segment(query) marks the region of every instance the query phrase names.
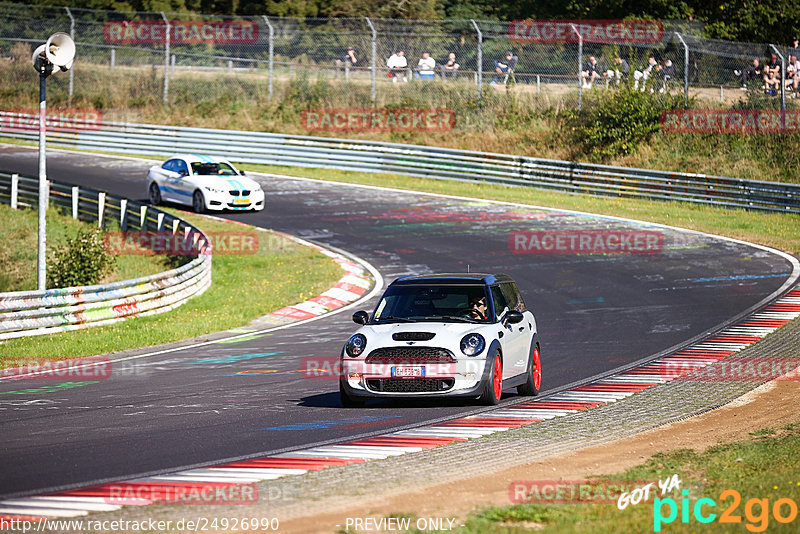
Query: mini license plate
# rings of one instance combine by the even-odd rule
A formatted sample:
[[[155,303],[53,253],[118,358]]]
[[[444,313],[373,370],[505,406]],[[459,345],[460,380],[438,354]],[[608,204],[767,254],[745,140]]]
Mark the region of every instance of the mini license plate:
[[[391,373],[393,377],[425,377],[425,366],[393,366],[391,369]]]
[[[235,199],[234,198],[233,203],[237,205],[244,204],[248,204],[250,203],[249,199]]]

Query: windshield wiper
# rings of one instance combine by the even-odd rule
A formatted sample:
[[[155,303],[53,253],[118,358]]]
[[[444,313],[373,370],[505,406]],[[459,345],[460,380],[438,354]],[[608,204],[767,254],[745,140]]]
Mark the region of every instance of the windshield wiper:
[[[467,317],[451,316],[428,316],[423,319],[427,320],[448,321],[457,322],[478,323],[480,321]]]
[[[414,321],[410,319],[391,316],[386,316],[388,317],[383,317],[377,318],[374,320],[381,322],[385,321],[396,322],[401,322],[410,323],[414,322]]]

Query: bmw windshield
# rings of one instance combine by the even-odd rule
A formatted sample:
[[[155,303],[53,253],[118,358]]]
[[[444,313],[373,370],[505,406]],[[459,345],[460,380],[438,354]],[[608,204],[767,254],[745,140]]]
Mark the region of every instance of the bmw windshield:
[[[235,176],[239,174],[229,164],[222,162],[192,162],[191,165],[193,173],[197,175],[207,175],[230,176]]]
[[[410,322],[423,321],[488,323],[491,316],[489,307],[491,302],[486,293],[484,285],[404,285],[390,286],[382,298],[375,312],[373,319],[374,324],[394,322]]]

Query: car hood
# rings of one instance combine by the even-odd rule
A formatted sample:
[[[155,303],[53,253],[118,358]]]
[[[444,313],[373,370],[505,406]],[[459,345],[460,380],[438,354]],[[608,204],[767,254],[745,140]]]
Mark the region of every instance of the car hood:
[[[367,337],[367,353],[379,346],[394,346],[407,345],[457,347],[464,335],[475,332],[483,335],[489,344],[499,326],[495,324],[459,323],[454,322],[448,323],[430,321],[432,322],[400,323],[393,323],[377,325],[365,325],[357,331]],[[429,333],[435,335],[428,340],[402,338],[398,340],[394,339],[393,335],[404,333]]]
[[[241,191],[245,190],[252,191],[258,188],[258,184],[253,180],[245,176],[230,176],[208,175],[192,175],[186,178],[194,184],[202,187],[206,186],[219,189]]]

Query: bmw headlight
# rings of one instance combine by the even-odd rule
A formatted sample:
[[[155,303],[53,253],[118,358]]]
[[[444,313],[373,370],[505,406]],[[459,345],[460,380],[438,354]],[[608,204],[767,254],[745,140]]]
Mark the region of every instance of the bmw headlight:
[[[348,340],[345,346],[345,350],[348,356],[353,357],[358,357],[363,353],[367,343],[366,337],[362,334],[355,334]]]
[[[460,343],[460,348],[463,353],[468,356],[474,356],[479,354],[485,349],[485,340],[480,334],[472,333],[463,337]]]
[[[226,191],[225,190],[213,187],[207,186],[203,186],[207,191],[217,193],[223,193]]]

